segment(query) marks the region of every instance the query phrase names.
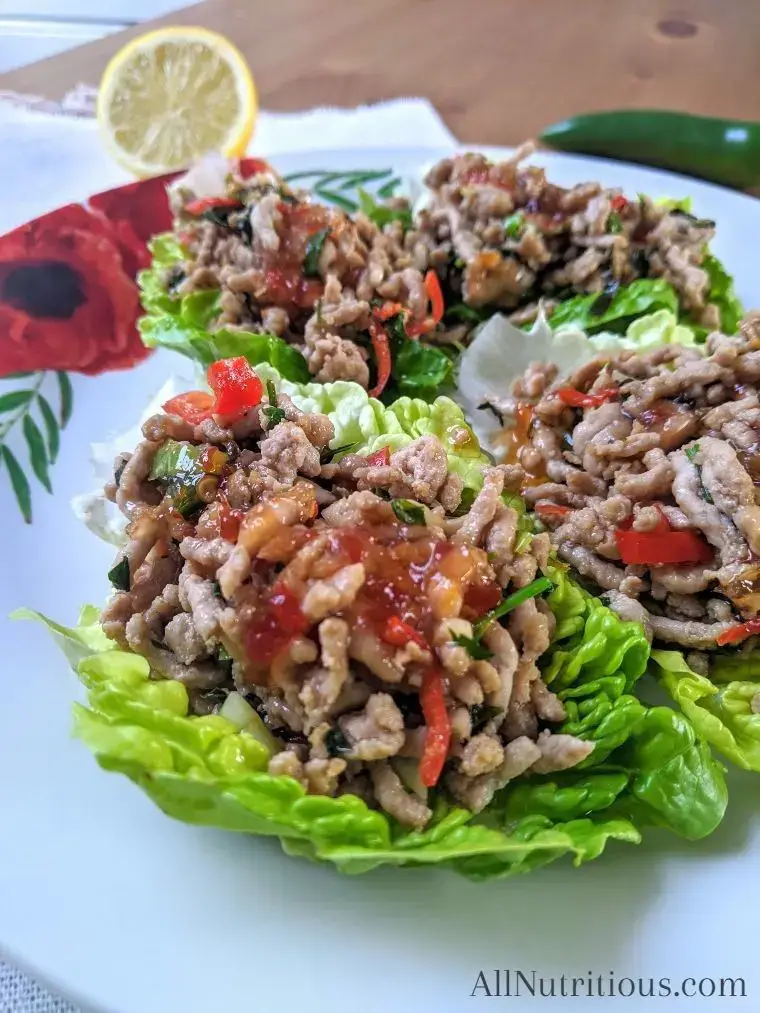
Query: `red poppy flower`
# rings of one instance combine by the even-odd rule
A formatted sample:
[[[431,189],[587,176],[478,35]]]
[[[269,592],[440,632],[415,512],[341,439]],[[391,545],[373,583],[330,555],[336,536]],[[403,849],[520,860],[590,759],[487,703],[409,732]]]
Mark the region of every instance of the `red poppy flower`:
[[[165,187],[181,174],[176,172],[149,179],[142,180],[100,193],[91,197],[88,202],[90,207],[108,219],[125,249],[125,267],[129,273],[136,274],[138,270],[149,266],[151,258],[147,248],[148,241],[157,233],[172,230],[172,216]],[[134,251],[134,262],[129,255],[129,251]]]
[[[139,242],[126,243],[106,219],[78,205],[67,205],[0,238],[0,376],[13,372],[45,369],[68,370],[89,374],[132,366],[150,354],[141,341],[135,325],[141,311],[134,273],[143,262]]]

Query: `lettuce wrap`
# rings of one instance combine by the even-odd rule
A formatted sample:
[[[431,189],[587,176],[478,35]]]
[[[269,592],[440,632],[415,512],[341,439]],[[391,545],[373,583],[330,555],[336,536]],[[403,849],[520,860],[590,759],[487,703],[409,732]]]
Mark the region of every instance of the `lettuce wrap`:
[[[87,690],[87,704],[74,704],[75,734],[91,748],[102,768],[129,776],[167,814],[181,821],[279,838],[287,854],[333,863],[342,873],[362,873],[384,864],[410,866],[438,864],[479,881],[527,872],[569,854],[577,865],[600,855],[609,840],[637,843],[645,826],[662,826],[690,840],[710,833],[721,821],[727,800],[723,772],[687,719],[664,707],[648,708],[631,694],[648,662],[648,644],[639,626],[623,622],[574,583],[562,567],[551,568],[554,589],[546,600],[557,619],[558,636],[547,658],[546,676],[568,704],[567,730],[597,742],[592,764],[557,775],[522,777],[498,794],[491,805],[476,817],[437,794],[432,825],[423,832],[405,830],[355,796],[329,797],[307,795],[299,781],[266,773],[273,741],[259,719],[232,721],[220,715],[189,716],[187,691],[178,681],[153,681],[145,658],[120,649],[103,635],[95,606],[84,607],[77,626],[69,629],[27,609],[14,615],[46,623]]]

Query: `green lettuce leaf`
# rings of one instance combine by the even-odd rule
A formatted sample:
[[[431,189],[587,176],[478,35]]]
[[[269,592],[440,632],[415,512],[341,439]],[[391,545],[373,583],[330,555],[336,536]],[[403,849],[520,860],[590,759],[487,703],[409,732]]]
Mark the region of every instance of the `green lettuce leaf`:
[[[549,322],[553,330],[570,327],[579,329],[590,335],[603,331],[610,331],[614,333],[624,333],[633,320],[665,308],[675,315],[678,311],[678,301],[676,293],[672,286],[662,279],[639,279],[627,285],[620,286],[612,297],[596,293],[574,297],[561,302],[550,315]]]
[[[612,809],[634,819],[639,826],[648,823],[667,828],[690,840],[699,839],[712,833],[722,820],[727,804],[727,791],[723,767],[712,757],[708,743],[696,734],[694,728],[683,716],[666,707],[655,707],[648,710],[636,727],[626,745],[614,758],[634,772],[630,787],[632,797],[621,798]]]
[[[527,816],[539,814],[554,821],[583,818],[607,808],[613,804],[628,786],[631,776],[628,771],[585,772],[580,776],[573,771],[553,775],[545,779],[536,779],[517,785],[506,793],[504,812],[507,820],[515,822]]]
[[[182,821],[234,831],[279,837],[287,853],[333,863],[344,873],[362,873],[381,865],[444,865],[477,881],[525,873],[569,853],[577,864],[598,857],[610,839],[637,843],[641,836],[628,819],[552,818],[541,812],[527,813],[504,829],[475,822],[469,812],[438,803],[433,826],[422,832],[405,831],[355,796],[309,796],[295,779],[271,776],[265,771],[270,753],[263,743],[219,715],[188,716],[187,689],[176,681],[152,681],[146,659],[103,643],[96,610],[89,608],[83,614],[86,627],[69,630],[26,610],[15,617],[40,619],[81,654],[75,668],[88,691],[88,706],[75,705],[75,733],[91,748],[103,769],[128,775],[167,814]]]
[[[676,651],[654,650],[651,656],[655,674],[671,696],[705,740],[736,765],[744,769],[760,771],[760,713],[753,712],[753,700],[760,702],[760,683],[756,681],[732,681],[720,686],[691,670],[682,654]]]
[[[721,321],[720,328],[725,334],[735,334],[738,329],[738,325],[744,314],[744,310],[735,290],[734,279],[727,271],[721,261],[711,253],[707,252],[701,265],[707,272],[710,279],[710,287],[706,302],[715,304],[719,307]],[[705,336],[708,332],[702,329]]]
[[[164,277],[167,269],[186,260],[187,252],[172,233],[164,233],[155,237],[149,244],[153,259],[152,266],[138,275],[142,303],[146,313],[137,324],[145,346],[153,348],[162,347],[182,354],[204,367],[221,358],[243,356],[254,366],[264,363],[270,364],[284,377],[295,382],[306,382],[311,378],[305,360],[298,350],[276,335],[221,329],[210,332],[209,327],[219,313],[220,292],[214,289],[197,291],[177,297],[166,291]]]
[[[256,368],[262,379],[271,380],[277,388],[290,396],[296,405],[304,411],[327,413],[335,428],[335,436],[331,443],[333,449],[352,445],[357,452],[371,454],[387,446],[392,451],[399,450],[421,436],[434,435],[443,443],[447,453],[449,469],[459,475],[468,488],[479,489],[482,484],[481,469],[491,461],[483,452],[460,407],[448,397],[438,397],[432,403],[418,398],[402,397],[388,407],[370,396],[363,388],[353,382],[339,381],[328,383],[294,383],[282,378],[275,370],[263,365]]]
[[[693,328],[680,323],[675,313],[665,308],[643,316],[631,322],[623,335],[614,334],[610,332],[600,332],[589,337],[589,342],[598,353],[608,351],[614,354],[622,350],[634,350],[642,353],[669,344],[677,344],[693,347],[697,344]]]

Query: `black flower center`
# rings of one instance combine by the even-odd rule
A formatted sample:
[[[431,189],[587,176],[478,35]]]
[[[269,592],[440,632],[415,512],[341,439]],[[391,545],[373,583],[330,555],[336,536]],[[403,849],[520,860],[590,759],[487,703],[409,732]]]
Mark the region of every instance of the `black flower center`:
[[[69,319],[86,300],[81,276],[74,268],[63,262],[42,260],[32,263],[24,263],[0,274],[0,301],[35,318]]]

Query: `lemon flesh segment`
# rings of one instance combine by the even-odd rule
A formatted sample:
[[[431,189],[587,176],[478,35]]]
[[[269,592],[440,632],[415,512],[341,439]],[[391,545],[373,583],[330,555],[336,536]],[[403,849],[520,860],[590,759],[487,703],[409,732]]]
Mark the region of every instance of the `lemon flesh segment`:
[[[212,36],[212,46],[205,33],[169,35],[163,39],[158,31],[131,43],[117,55],[107,69],[102,82],[99,107],[101,126],[118,160],[140,176],[182,168],[210,150],[230,156],[242,154],[250,138],[256,111],[255,87],[241,55],[224,40]]]

